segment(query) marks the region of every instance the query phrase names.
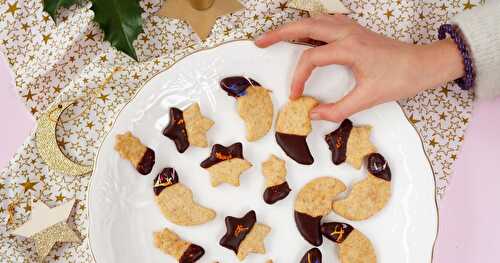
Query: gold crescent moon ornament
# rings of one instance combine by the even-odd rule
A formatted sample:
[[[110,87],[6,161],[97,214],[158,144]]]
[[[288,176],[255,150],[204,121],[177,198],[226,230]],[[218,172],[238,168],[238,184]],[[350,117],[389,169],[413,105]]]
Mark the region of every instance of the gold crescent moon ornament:
[[[92,167],[79,164],[69,159],[60,149],[56,139],[56,127],[61,115],[65,109],[74,104],[74,100],[69,102],[62,102],[53,104],[45,113],[40,116],[35,133],[36,146],[40,156],[50,168],[58,172],[65,174],[76,176],[87,174],[92,171]]]

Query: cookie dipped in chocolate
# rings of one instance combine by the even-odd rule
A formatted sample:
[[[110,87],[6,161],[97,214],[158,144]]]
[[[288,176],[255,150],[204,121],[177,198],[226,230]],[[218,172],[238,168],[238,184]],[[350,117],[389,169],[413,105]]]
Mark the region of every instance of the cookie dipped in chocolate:
[[[300,262],[301,263],[322,263],[322,255],[321,251],[317,248],[315,247],[306,252],[302,258]]]
[[[195,244],[190,244],[179,259],[179,263],[193,263],[195,262],[202,257],[205,253],[204,249],[202,247]]]
[[[223,161],[231,159],[236,158],[244,159],[243,155],[243,151],[242,144],[238,142],[233,144],[228,147],[219,144],[215,144],[212,148],[210,156],[199,165],[203,168],[208,168],[214,165]]]
[[[308,147],[306,139],[307,137],[305,136],[276,132],[275,136],[278,144],[288,156],[297,162],[306,165],[310,165],[315,161]]]
[[[282,199],[286,198],[291,190],[287,182],[283,182],[283,183],[278,185],[267,187],[263,195],[263,197],[264,201],[268,204],[273,204]]]
[[[329,148],[332,153],[332,162],[337,165],[338,165],[346,161],[347,145],[351,131],[353,127],[352,123],[349,119],[345,119],[337,129],[329,134],[325,135],[325,140],[329,146]]]
[[[333,222],[329,222],[331,223],[326,223],[322,224],[321,229],[322,234],[327,238],[331,240],[336,243],[342,243],[349,235],[354,229],[351,225],[345,223]]]
[[[391,171],[389,166],[387,162],[383,156],[381,154],[377,153],[373,153],[368,156],[368,171],[375,176],[379,178],[390,182],[391,180]]]
[[[149,174],[151,171],[155,163],[155,153],[152,149],[148,148],[147,148],[142,157],[136,168],[136,169],[140,174],[145,175]]]
[[[235,217],[229,216],[225,218],[226,233],[221,239],[219,243],[222,246],[232,250],[238,255],[238,250],[241,243],[256,223],[256,215],[255,211],[251,210],[241,218],[237,218]]]
[[[306,241],[315,246],[320,246],[323,241],[321,233],[321,227],[320,222],[323,216],[313,217],[307,214],[294,211],[294,216],[297,227],[300,233]]]
[[[171,106],[170,111],[170,120],[168,125],[163,131],[163,135],[164,135],[174,141],[175,144],[178,151],[181,153],[185,152],[189,145],[188,137],[186,129],[185,122],[183,116],[183,112],[179,109]]]
[[[248,78],[241,76],[233,76],[231,77],[227,77],[221,80],[220,82],[220,86],[223,90],[227,92],[228,95],[234,97],[238,97],[246,95],[246,89],[250,86],[260,86],[260,84],[254,80],[250,78]]]
[[[165,188],[175,184],[179,182],[178,178],[178,174],[174,168],[166,167],[168,168],[165,168],[158,174],[154,180],[154,185],[153,189],[156,196],[158,196]]]

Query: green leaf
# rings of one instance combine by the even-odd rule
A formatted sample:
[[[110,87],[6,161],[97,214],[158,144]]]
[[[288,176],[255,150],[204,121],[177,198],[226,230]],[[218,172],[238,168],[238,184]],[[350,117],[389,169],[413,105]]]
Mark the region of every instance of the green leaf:
[[[56,21],[56,17],[58,8],[63,7],[69,8],[67,7],[69,7],[78,1],[79,0],[44,0],[43,3],[44,11],[45,11],[51,16],[54,21]]]
[[[134,48],[132,44],[139,34],[143,31],[141,14],[143,11],[139,4],[139,0],[91,0],[94,13],[94,21],[96,21],[104,32],[104,38],[111,43],[112,46],[125,53],[136,60],[138,59]]]

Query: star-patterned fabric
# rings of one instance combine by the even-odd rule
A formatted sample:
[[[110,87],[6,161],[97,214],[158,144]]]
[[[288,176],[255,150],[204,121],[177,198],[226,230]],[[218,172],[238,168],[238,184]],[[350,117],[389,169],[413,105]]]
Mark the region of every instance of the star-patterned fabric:
[[[201,42],[187,24],[153,15],[161,8],[161,0],[142,0],[141,5],[144,10],[144,31],[134,43],[140,62],[135,62],[103,41],[103,36],[98,26],[92,20],[93,14],[90,10],[90,3],[85,2],[59,12],[57,25],[53,22],[48,14],[43,12],[42,0],[0,0],[0,51],[4,54],[14,73],[17,92],[36,119],[51,103],[86,96],[85,100],[80,99],[76,107],[65,112],[57,131],[58,143],[65,153],[73,159],[87,165],[91,165],[100,143],[120,110],[133,96],[138,89],[154,74],[167,68],[174,62],[195,51],[232,40],[252,38],[280,25],[307,16],[306,12],[286,8],[285,0],[242,0],[247,9],[219,18],[206,42]],[[53,207],[71,199],[77,199],[75,211],[69,220],[82,235],[83,243],[65,243],[54,248],[47,258],[52,262],[93,262],[87,239],[86,191],[91,177],[71,177],[51,171],[38,155],[32,134],[0,175],[0,262],[36,262],[34,243],[29,240],[8,234],[15,228],[28,220],[32,202],[40,200]],[[437,183],[439,198],[443,195],[450,178],[452,164],[457,156],[470,115],[473,96],[472,92],[462,91],[455,84],[450,84],[422,93],[411,99],[400,101],[403,110],[422,138],[424,148],[432,164]],[[417,43],[428,43],[436,40],[437,28],[455,14],[481,5],[482,0],[341,0],[353,12],[349,15],[361,24],[375,31],[403,41]],[[124,68],[102,89],[96,89],[115,67],[120,65]]]

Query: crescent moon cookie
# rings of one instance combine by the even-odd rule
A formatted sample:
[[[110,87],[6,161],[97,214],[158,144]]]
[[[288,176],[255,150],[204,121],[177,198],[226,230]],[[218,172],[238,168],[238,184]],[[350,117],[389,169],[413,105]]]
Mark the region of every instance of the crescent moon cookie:
[[[311,97],[304,96],[294,100],[290,101],[286,104],[278,115],[276,127],[276,140],[278,144],[288,156],[300,164],[309,165],[313,163],[314,159],[310,152],[306,139],[307,135],[311,132],[311,120],[309,114],[312,109],[318,104],[318,101]]]
[[[320,250],[318,248],[314,247],[305,253],[300,262],[301,263],[322,263],[322,254]]]
[[[390,198],[391,192],[391,173],[389,165],[383,156],[377,153],[372,153],[367,157],[369,175],[363,180],[354,184],[352,190],[346,199],[340,200],[333,203],[333,211],[349,220],[364,220],[369,218],[383,209]]]
[[[226,229],[226,233],[220,240],[219,244],[224,247],[234,251],[240,261],[243,261],[249,253],[254,253],[265,254],[266,250],[264,244],[264,240],[271,230],[269,226],[262,224],[256,223],[256,214],[252,209],[242,218],[233,217],[229,216],[225,218]]]
[[[325,136],[325,139],[332,153],[332,162],[337,165],[346,162],[353,166],[354,168],[359,169],[361,168],[363,160],[365,156],[376,151],[375,147],[370,140],[371,126],[367,125],[359,126],[353,126],[352,122],[346,118],[336,130]]]
[[[185,110],[183,111],[177,108],[173,107],[170,108],[170,120],[168,126],[163,131],[163,135],[173,140],[178,151],[182,154],[191,145],[204,148],[209,146],[206,136],[207,131],[213,126],[214,122],[201,114],[200,108],[198,103],[194,103]]]
[[[203,256],[205,252],[201,246],[185,241],[179,237],[176,233],[166,228],[161,231],[154,233],[154,245],[164,253],[173,257],[180,263],[191,263],[195,262]]]
[[[241,143],[235,143],[227,147],[216,143],[212,148],[210,156],[199,165],[208,171],[211,176],[211,185],[214,187],[218,186],[223,183],[227,183],[234,186],[240,186],[240,180],[239,178],[242,173],[252,167],[252,164],[248,161],[244,159],[242,145]]]
[[[271,128],[273,119],[273,105],[269,90],[262,87],[259,83],[252,79],[240,76],[226,77],[220,81],[220,86],[228,95],[236,98],[237,102],[237,111],[245,123],[246,129],[246,139],[249,141],[255,141],[261,138],[267,134]]]
[[[155,163],[155,154],[153,150],[147,147],[141,143],[141,141],[130,132],[125,132],[127,133],[116,135],[116,143],[114,148],[120,155],[124,159],[129,160],[139,173],[146,175],[150,173]]]
[[[216,214],[214,210],[202,206],[194,202],[192,191],[180,182],[179,181],[177,172],[172,168],[165,168],[155,177],[153,190],[155,194],[155,200],[162,213],[168,220],[177,225],[188,226],[203,224],[214,219]]]
[[[321,228],[322,233],[327,238],[338,244],[339,250],[339,255],[341,263],[376,263],[377,259],[375,251],[369,239],[359,231],[355,229],[350,225],[345,223],[332,222],[330,223],[324,223]]]
[[[323,242],[320,229],[320,222],[322,217],[330,213],[331,211],[333,199],[340,193],[345,191],[346,187],[342,181],[332,177],[320,177],[309,182],[300,190],[295,201],[294,208],[294,216],[297,227],[304,239],[314,246],[320,246]]]
[[[286,198],[291,190],[286,180],[286,168],[285,161],[279,158],[272,154],[266,161],[262,163],[262,172],[266,179],[266,189],[263,195],[264,201],[268,204],[273,204],[280,200]]]

